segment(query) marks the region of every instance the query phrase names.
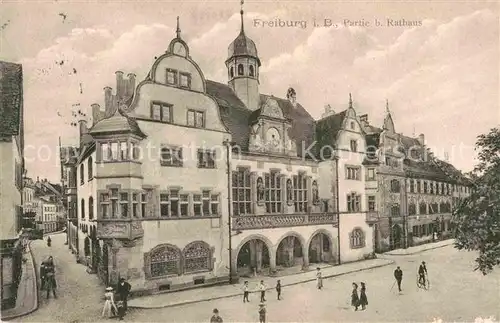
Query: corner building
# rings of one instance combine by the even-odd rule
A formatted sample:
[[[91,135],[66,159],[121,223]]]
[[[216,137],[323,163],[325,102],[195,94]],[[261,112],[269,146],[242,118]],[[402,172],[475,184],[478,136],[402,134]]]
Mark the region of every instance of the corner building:
[[[365,141],[358,119],[351,103],[345,112],[316,122],[297,101],[295,91],[290,87],[285,99],[259,93],[260,62],[254,42],[245,35],[242,22],[240,34],[230,45],[227,59],[228,85],[207,80],[189,53],[189,47],[181,38],[179,27],[165,54],[157,58],[145,80],[135,86],[135,75],[131,74],[125,79],[122,72],[117,72],[116,93],[105,87],[105,108],[93,104],[93,124],[89,128],[83,120],[80,124],[80,152],[76,168],[78,177],[78,238],[79,254],[89,255],[90,262],[105,283],[114,283],[121,277],[129,279],[134,294],[149,294],[225,282],[232,278],[256,275],[277,275],[307,270],[314,263],[335,264],[363,259],[373,253],[373,230],[366,218],[362,169]],[[316,131],[320,123],[335,126],[334,135],[330,130]],[[318,141],[330,152],[321,159]]]

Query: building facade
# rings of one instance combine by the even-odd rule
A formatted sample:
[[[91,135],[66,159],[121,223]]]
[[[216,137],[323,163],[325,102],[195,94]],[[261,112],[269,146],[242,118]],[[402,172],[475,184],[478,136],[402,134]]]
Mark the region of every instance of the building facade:
[[[369,124],[367,114],[360,117],[370,150],[365,161],[365,165],[367,172],[367,183],[366,188],[369,211],[375,213],[378,220],[375,226],[375,244],[377,253],[400,248],[405,248],[446,238],[452,236],[451,216],[458,199],[468,196],[471,185],[467,178],[449,163],[438,159],[425,144],[425,137],[422,133],[416,138],[406,136],[396,132],[393,120],[387,104],[386,115],[382,129]]]
[[[78,225],[77,202],[77,175],[76,166],[79,154],[79,148],[77,147],[66,146],[60,148],[61,179],[63,196],[62,197],[63,210],[66,216],[66,231],[68,247],[72,253],[76,255],[76,258],[79,262],[78,243]]]
[[[166,53],[156,59],[146,79],[135,86],[135,75],[116,72],[116,93],[109,87],[104,89],[104,110],[94,103],[92,126],[80,121],[80,147],[76,163],[77,197],[77,248],[80,260],[85,260],[107,284],[121,277],[128,278],[135,294],[154,293],[225,282],[248,275],[275,275],[314,268],[313,263],[337,264],[364,259],[373,255],[373,228],[365,210],[363,164],[366,145],[363,130],[350,100],[346,110],[316,122],[298,102],[296,91],[290,87],[284,99],[259,92],[259,69],[261,64],[255,44],[245,33],[242,25],[240,33],[230,45],[226,62],[228,84],[208,80],[190,55],[188,46],[181,37],[179,28]]]
[[[23,99],[23,84],[22,65],[4,62],[0,62],[0,184],[0,204],[1,224],[0,239],[1,269],[0,267],[2,309],[13,307],[15,303],[17,288],[21,273],[21,263],[22,253],[19,240],[22,224],[24,157]]]

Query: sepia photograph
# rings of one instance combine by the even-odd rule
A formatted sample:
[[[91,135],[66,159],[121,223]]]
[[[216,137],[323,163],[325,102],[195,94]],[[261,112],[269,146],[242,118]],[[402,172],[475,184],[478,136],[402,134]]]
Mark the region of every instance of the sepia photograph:
[[[477,0],[185,0],[0,0],[0,240],[1,320],[13,322],[339,322],[500,322],[500,7],[497,1]]]

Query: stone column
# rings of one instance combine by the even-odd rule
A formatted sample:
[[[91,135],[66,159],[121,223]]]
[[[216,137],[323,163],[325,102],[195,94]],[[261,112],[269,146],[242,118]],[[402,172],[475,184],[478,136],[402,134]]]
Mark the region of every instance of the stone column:
[[[256,242],[255,240],[251,240],[249,243],[250,259],[250,267],[256,268]]]
[[[303,270],[307,270],[309,266],[309,250],[308,246],[304,245],[302,247],[303,262],[302,267]],[[321,256],[321,252],[320,250],[320,254]]]
[[[257,240],[256,242],[255,240],[256,258],[256,271],[259,272],[261,271],[262,265],[262,256],[263,242],[259,240]]]
[[[274,247],[272,246],[268,249],[270,268],[270,273],[272,274],[276,273],[276,251]]]
[[[290,236],[285,239],[287,239],[286,244],[286,250],[287,252],[289,265],[292,266],[294,263],[294,241],[295,237],[291,236]]]

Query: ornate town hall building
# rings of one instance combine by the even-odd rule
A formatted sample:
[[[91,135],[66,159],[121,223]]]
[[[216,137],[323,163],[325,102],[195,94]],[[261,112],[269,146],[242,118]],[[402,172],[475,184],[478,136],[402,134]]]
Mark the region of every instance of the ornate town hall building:
[[[335,264],[365,259],[373,253],[373,220],[366,217],[365,183],[362,166],[365,153],[364,134],[351,101],[344,112],[327,116],[316,122],[298,101],[296,92],[291,87],[284,99],[259,93],[260,61],[255,43],[245,35],[242,22],[240,33],[229,46],[227,62],[228,84],[206,80],[202,71],[190,55],[188,46],[182,38],[179,27],[165,54],[157,58],[145,80],[136,85],[134,74],[124,78],[122,72],[116,72],[116,93],[105,87],[105,108],[93,104],[93,124],[89,127],[84,120],[80,122],[80,145],[76,162],[69,163],[68,179],[77,173],[77,195],[73,220],[69,221],[72,245],[80,260],[84,261],[108,283],[126,276],[136,293],[152,293],[228,281],[229,277],[252,275],[278,275],[282,272],[298,271],[316,267],[315,263]]]

